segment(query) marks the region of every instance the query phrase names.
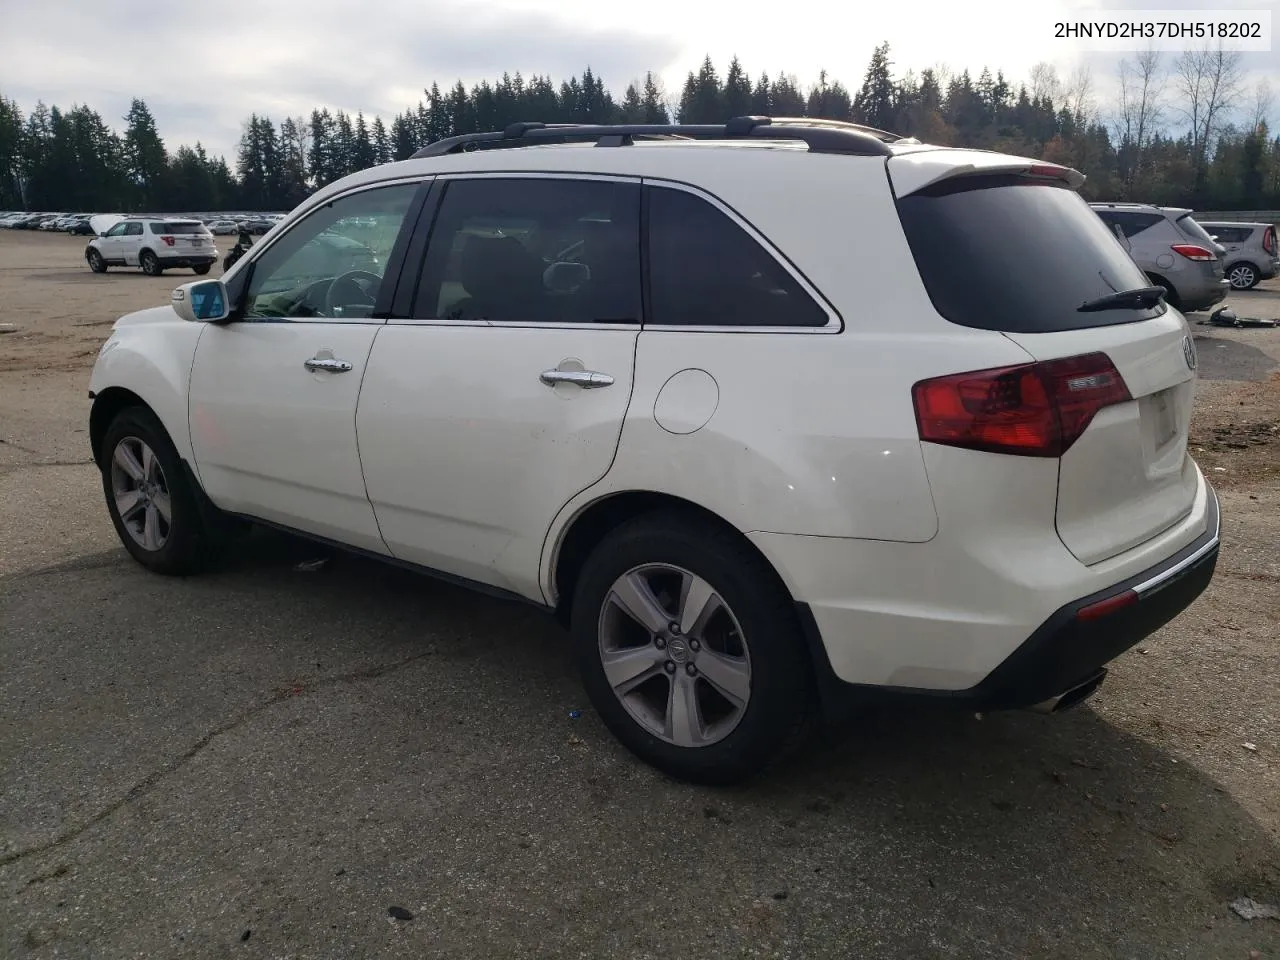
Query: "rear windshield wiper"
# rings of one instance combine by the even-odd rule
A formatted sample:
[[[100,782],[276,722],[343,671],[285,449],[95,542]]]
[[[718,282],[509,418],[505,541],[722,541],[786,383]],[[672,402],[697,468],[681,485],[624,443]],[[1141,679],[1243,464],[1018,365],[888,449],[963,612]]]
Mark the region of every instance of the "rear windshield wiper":
[[[1147,286],[1110,294],[1084,302],[1077,308],[1078,312],[1093,312],[1120,307],[1153,307],[1163,300],[1167,290],[1161,286]]]

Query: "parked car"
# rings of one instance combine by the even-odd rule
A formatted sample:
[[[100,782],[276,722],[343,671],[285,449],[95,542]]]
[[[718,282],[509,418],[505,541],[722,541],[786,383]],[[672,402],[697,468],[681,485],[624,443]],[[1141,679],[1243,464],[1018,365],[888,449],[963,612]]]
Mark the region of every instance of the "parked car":
[[[1233,289],[1244,290],[1251,289],[1261,281],[1280,275],[1280,251],[1278,251],[1276,225],[1268,223],[1215,222],[1200,223],[1224,248],[1225,275]]]
[[[1219,547],[1218,499],[1187,450],[1197,353],[1189,329],[1076,192],[1084,177],[1065,167],[986,151],[932,147],[856,126],[740,118],[722,127],[669,127],[663,132],[708,141],[652,140],[653,127],[516,127],[434,143],[408,161],[361,171],[319,190],[222,277],[179,286],[169,304],[119,319],[92,371],[89,433],[110,517],[126,549],[142,566],[167,575],[197,571],[242,523],[260,522],[546,608],[566,623],[589,699],[613,733],[641,758],[681,779],[726,783],[752,774],[799,742],[815,720],[853,704],[891,700],[990,709],[1061,709],[1088,698],[1115,657],[1177,614],[1210,582]],[[366,217],[376,266],[360,244],[328,243]]]
[[[110,266],[139,266],[147,275],[158,276],[167,268],[190,267],[197,275],[207,274],[218,257],[215,241],[206,227],[198,220],[140,218],[130,217],[120,219],[88,243],[85,252],[86,261],[94,273],[105,273]]]
[[[81,235],[94,236],[95,232],[89,219],[78,219],[66,228],[66,232],[72,235]]]
[[[208,222],[207,226],[211,233],[215,235],[236,235],[239,231],[239,225],[237,221],[228,219],[215,219]]]
[[[1164,288],[1170,304],[1180,310],[1188,312],[1208,309],[1225,299],[1229,286],[1225,278],[1221,257],[1225,252],[1193,217],[1192,210],[1135,203],[1094,203],[1092,208],[1110,228],[1151,282]]]

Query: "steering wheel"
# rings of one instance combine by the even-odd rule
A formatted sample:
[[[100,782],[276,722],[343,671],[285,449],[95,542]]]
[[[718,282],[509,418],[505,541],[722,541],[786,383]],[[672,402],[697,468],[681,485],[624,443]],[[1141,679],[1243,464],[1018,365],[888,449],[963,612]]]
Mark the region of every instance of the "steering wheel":
[[[368,281],[376,285],[381,283],[382,277],[368,271],[357,269],[342,274],[331,281],[325,293],[325,311],[328,316],[336,315],[339,308],[354,305],[373,307],[375,299],[358,281]],[[337,294],[341,294],[345,286],[348,295],[340,298]],[[350,291],[354,291],[355,297],[349,298]]]

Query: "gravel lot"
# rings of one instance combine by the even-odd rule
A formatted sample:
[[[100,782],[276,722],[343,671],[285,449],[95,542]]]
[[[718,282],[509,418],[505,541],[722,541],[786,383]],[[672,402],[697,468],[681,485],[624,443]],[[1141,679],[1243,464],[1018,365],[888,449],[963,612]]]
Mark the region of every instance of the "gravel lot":
[[[124,269],[95,277],[83,265],[83,239],[0,231],[0,957],[1019,957],[1246,958],[1280,956],[1280,919],[1242,920],[1229,906],[1240,897],[1280,905],[1280,330],[1197,329],[1202,375],[1192,447],[1223,496],[1225,544],[1214,585],[1180,619],[1117,662],[1099,697],[1060,716],[879,713],[831,735],[766,781],[734,790],[693,789],[666,781],[617,747],[582,701],[562,633],[540,614],[366,562],[338,557],[317,573],[293,569],[315,549],[277,536],[256,536],[227,569],[203,578],[171,581],[144,574],[115,541],[87,449],[87,376],[98,345],[119,313],[161,302],[189,270],[152,279]],[[1229,300],[1241,315],[1280,317],[1280,281]]]

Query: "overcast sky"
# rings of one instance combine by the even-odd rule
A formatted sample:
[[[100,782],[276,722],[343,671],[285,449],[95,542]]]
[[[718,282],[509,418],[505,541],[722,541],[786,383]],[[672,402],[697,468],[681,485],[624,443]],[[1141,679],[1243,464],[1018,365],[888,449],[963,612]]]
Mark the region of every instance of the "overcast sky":
[[[941,64],[978,73],[985,64],[1017,83],[1037,61],[1053,61],[1065,78],[1079,62],[1090,60],[1099,108],[1109,109],[1117,55],[1082,53],[1076,43],[1052,38],[1052,20],[1082,13],[1084,0],[912,0],[896,3],[799,0],[658,0],[613,4],[603,0],[226,0],[169,6],[150,0],[0,0],[0,92],[28,110],[39,98],[50,104],[88,103],[117,129],[133,95],[148,101],[169,149],[201,139],[212,151],[233,157],[244,119],[254,111],[278,121],[289,115],[307,115],[317,105],[390,117],[421,99],[423,86],[493,78],[505,71],[549,74],[557,81],[590,65],[619,99],[628,83],[653,69],[676,96],[687,73],[709,52],[721,73],[735,52],[752,76],[785,70],[809,85],[822,68],[856,92],[875,43],[889,41],[895,74]],[[1088,0],[1094,7],[1277,9],[1273,0]],[[1280,100],[1280,45],[1271,53],[1245,54],[1251,81],[1267,73]]]

